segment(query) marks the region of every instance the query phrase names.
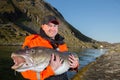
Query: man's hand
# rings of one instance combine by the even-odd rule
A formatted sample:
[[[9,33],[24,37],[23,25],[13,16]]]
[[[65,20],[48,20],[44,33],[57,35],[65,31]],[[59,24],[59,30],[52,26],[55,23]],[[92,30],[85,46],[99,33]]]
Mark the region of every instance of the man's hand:
[[[51,56],[50,65],[54,71],[58,69],[62,64],[63,60],[61,59],[60,58],[58,55],[52,54]]]
[[[79,67],[79,63],[78,59],[73,56],[75,55],[69,55],[69,62],[70,68],[74,69]]]

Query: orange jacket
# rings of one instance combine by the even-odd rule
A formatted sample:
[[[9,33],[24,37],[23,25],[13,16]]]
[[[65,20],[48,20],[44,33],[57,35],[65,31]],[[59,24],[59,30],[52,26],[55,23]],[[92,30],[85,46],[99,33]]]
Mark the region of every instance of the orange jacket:
[[[49,48],[53,48],[49,41],[41,37],[40,35],[35,34],[33,35],[27,36],[24,43],[23,44],[22,48],[26,47],[24,46],[33,47],[40,46]],[[40,72],[39,76],[40,74],[40,80],[44,80],[44,79],[49,77],[53,75],[54,75],[54,71],[52,70],[51,66],[47,66],[47,68],[41,72]],[[28,71],[22,72],[21,73],[23,77],[28,79],[31,80],[38,80],[37,77],[37,73],[36,72],[31,70],[26,70]],[[58,46],[59,50],[59,51],[64,52],[64,51],[68,51],[68,49],[66,45],[67,44],[63,44]]]

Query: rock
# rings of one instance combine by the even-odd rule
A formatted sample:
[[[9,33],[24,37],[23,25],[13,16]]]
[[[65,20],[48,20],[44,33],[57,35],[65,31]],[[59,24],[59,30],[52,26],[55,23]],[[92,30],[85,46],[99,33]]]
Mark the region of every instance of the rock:
[[[80,71],[79,72],[72,80],[120,80],[120,52],[116,51],[118,52],[114,51],[110,51],[100,57],[94,62],[85,67]]]

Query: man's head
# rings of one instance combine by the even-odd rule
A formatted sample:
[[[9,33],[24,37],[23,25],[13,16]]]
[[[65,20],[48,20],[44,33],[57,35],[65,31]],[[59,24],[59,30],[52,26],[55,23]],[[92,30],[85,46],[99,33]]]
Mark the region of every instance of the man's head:
[[[55,16],[49,15],[47,16],[45,16],[42,21],[42,26],[41,26],[45,33],[48,37],[54,38],[58,32],[58,27],[59,23]]]

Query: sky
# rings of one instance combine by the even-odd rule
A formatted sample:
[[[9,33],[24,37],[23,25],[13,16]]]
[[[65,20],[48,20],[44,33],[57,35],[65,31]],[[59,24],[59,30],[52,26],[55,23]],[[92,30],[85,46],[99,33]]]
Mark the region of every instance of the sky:
[[[47,0],[45,1],[49,3],[58,10],[63,16],[68,23],[69,21],[69,23],[83,34],[89,37],[98,41],[105,41],[111,43],[119,43],[120,41],[120,0]]]

